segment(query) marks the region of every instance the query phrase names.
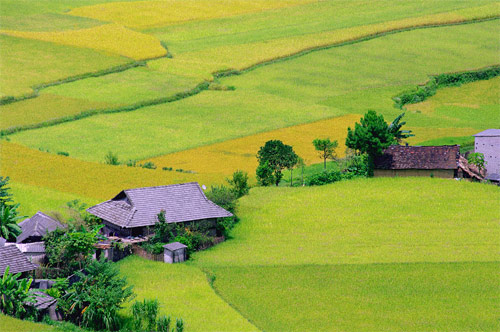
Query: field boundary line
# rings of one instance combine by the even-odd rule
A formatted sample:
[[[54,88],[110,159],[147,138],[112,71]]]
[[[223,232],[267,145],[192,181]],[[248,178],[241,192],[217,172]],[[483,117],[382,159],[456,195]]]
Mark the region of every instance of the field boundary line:
[[[203,268],[197,267],[206,277],[206,280],[209,286],[220,299],[234,310],[242,317],[255,327],[260,331],[265,331],[264,329],[259,326],[254,322],[243,314],[238,308],[234,306],[231,302],[227,301],[217,289],[214,285],[214,281],[216,280],[216,274]]]
[[[77,114],[49,120],[38,123],[20,126],[15,126],[0,130],[0,137],[6,136],[18,132],[52,126],[64,123],[78,120],[95,115],[133,111],[145,107],[173,102],[190,97],[208,89],[213,82],[220,78],[240,75],[265,66],[297,58],[315,52],[333,48],[346,46],[402,32],[406,32],[415,30],[480,23],[500,19],[500,16],[493,16],[484,18],[442,23],[438,24],[425,24],[402,28],[398,28],[388,31],[374,33],[360,38],[342,42],[313,47],[291,54],[260,62],[242,69],[231,69],[213,72],[213,80],[205,80],[193,88],[170,96],[142,101],[127,105],[113,108],[95,109],[86,110]],[[106,72],[100,75],[92,76],[91,75],[100,72],[94,72],[79,75],[65,79],[39,85],[39,90],[51,86],[59,85],[92,77],[104,76],[115,72]],[[135,67],[147,65],[147,61],[172,56],[167,49],[167,55],[156,58],[137,61],[130,63],[128,68],[116,72],[124,71]],[[11,101],[14,102],[37,97],[37,93],[34,95],[28,95],[22,99]],[[14,97],[3,97],[0,101],[1,106],[4,98],[16,98]]]

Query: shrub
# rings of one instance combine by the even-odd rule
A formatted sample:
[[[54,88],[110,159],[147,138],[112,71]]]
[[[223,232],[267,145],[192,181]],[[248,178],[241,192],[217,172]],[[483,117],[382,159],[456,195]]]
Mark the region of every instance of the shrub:
[[[10,268],[8,265],[3,276],[0,280],[0,312],[12,316],[19,318],[25,318],[34,314],[34,312],[25,306],[26,303],[30,303],[34,301],[34,297],[29,290],[33,279],[24,279],[18,280],[22,273],[19,273],[14,275],[8,272]]]
[[[310,177],[308,181],[308,185],[312,186],[317,185],[322,185],[331,183],[342,180],[342,175],[340,171],[332,170],[334,171],[324,171],[320,173],[314,175]]]
[[[484,169],[486,162],[484,159],[484,154],[482,153],[470,153],[467,158],[468,162],[478,167],[479,170]]]
[[[126,166],[131,167],[135,167],[136,165],[136,161],[134,160],[129,159],[126,163]]]
[[[237,204],[236,199],[238,198],[235,191],[223,185],[218,186],[211,186],[211,190],[206,193],[207,198],[216,204],[230,212],[234,214]]]
[[[65,156],[69,156],[69,153],[67,152],[60,151],[56,153],[59,155]]]
[[[118,158],[118,156],[112,153],[114,152],[110,151],[106,154],[105,159],[105,163],[109,165],[118,165],[120,164]]]
[[[231,189],[236,196],[236,198],[239,198],[249,193],[250,188],[248,184],[248,173],[245,172],[240,170],[235,171],[231,179],[226,179],[226,180],[229,184],[231,187]]]
[[[275,178],[273,173],[273,169],[270,167],[268,162],[266,161],[258,166],[256,170],[256,174],[258,182],[259,185],[264,186],[269,186],[275,183]]]
[[[157,168],[153,162],[147,162],[142,165],[141,166],[142,168],[151,169],[155,169]]]

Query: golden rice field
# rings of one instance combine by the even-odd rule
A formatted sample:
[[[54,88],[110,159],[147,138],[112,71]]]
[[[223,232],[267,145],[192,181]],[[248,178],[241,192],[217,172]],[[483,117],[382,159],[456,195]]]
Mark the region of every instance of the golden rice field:
[[[172,171],[152,170],[135,167],[117,166],[87,162],[36,150],[1,140],[0,166],[2,175],[8,175],[14,182],[27,185],[49,188],[60,192],[73,194],[77,196],[100,200],[109,199],[123,189],[150,186],[154,186],[195,181],[208,185],[222,181],[218,176],[210,174],[197,174],[183,173]]]
[[[166,51],[162,46],[159,40],[153,36],[134,31],[117,24],[107,24],[85,29],[47,32],[37,32],[4,30],[0,30],[0,33],[12,36],[51,42],[64,45],[88,48],[97,50],[110,54],[119,55],[133,59],[140,60],[160,57],[166,55]]]
[[[212,19],[286,7],[313,2],[313,0],[257,0],[251,1],[237,0],[168,0],[166,1],[144,1],[122,2],[99,4],[72,9],[68,14],[76,16],[85,17],[105,21],[111,21],[128,27],[140,29],[162,26],[190,21]]]
[[[179,71],[173,67],[184,68],[195,63],[212,64],[211,72],[226,69],[234,69],[243,70],[257,64],[270,61],[274,59],[290,56],[307,50],[345,43],[384,33],[411,28],[457,23],[500,16],[500,7],[495,4],[458,10],[445,13],[434,14],[379,23],[352,27],[317,33],[292,36],[259,42],[220,46],[193,52],[187,52],[179,54],[170,62],[170,68],[166,68],[167,71]]]
[[[341,157],[345,156],[345,141],[347,133],[346,129],[360,119],[361,115],[350,114],[343,116],[329,119],[280,129],[257,134],[200,147],[169,154],[147,160],[160,167],[172,167],[193,170],[201,174],[212,174],[222,178],[230,175],[237,169],[249,172],[252,181],[258,163],[256,156],[258,150],[266,141],[274,139],[282,140],[285,144],[292,145],[297,154],[303,158],[307,164],[322,162],[313,146],[312,141],[317,138],[328,138],[338,141],[337,156]]]

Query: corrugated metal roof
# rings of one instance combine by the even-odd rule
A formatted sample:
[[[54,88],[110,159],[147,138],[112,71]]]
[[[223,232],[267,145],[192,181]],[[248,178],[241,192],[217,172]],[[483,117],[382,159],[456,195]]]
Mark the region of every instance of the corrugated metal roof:
[[[458,169],[459,151],[459,145],[447,146],[403,146],[395,145],[387,148],[381,156],[375,158],[374,164],[376,169]]]
[[[22,228],[22,233],[17,237],[16,242],[20,242],[24,241],[30,237],[42,237],[49,232],[53,231],[58,228],[62,228],[64,227],[61,223],[47,215],[41,212],[37,212],[34,216],[25,220],[18,224]]]
[[[9,246],[0,247],[0,275],[3,275],[7,267],[10,266],[9,272],[15,274],[15,273],[31,271],[36,269],[36,265],[30,262],[24,254],[14,245],[7,245]]]
[[[500,129],[488,129],[474,135],[472,136],[477,137],[495,137],[500,136]]]
[[[89,208],[88,212],[104,220],[121,227],[128,228],[151,226],[157,222],[157,216],[163,209],[167,223],[173,223],[232,216],[232,214],[207,199],[197,182],[188,183],[163,186],[139,188],[124,190],[112,199]]]

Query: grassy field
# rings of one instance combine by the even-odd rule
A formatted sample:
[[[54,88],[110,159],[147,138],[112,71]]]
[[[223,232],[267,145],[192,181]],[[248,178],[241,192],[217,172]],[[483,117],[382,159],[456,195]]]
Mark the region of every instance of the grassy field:
[[[1,96],[10,96],[31,93],[33,85],[54,81],[59,79],[107,68],[123,64],[131,61],[123,57],[105,55],[89,49],[76,48],[52,43],[3,35],[0,34],[0,41],[2,48],[0,59],[0,67],[2,71],[0,78]]]
[[[215,269],[216,278],[215,287],[224,299],[230,302],[260,328],[266,331],[469,331],[498,331],[498,304],[500,300],[500,293],[498,289],[500,262],[465,262],[460,263],[436,263],[345,265],[320,265],[227,267]]]
[[[52,326],[47,325],[38,323],[29,322],[16,319],[9,316],[6,316],[0,313],[0,330],[3,332],[58,332],[63,331]]]
[[[383,113],[389,121],[400,112],[393,107],[391,97],[404,90],[426,81],[429,74],[476,68],[497,63],[498,48],[495,29],[498,24],[494,21],[467,25],[413,31],[383,37],[357,44],[317,52],[292,60],[257,69],[246,74],[221,80],[222,84],[236,87],[236,91],[207,91],[193,97],[173,103],[144,108],[134,112],[104,115],[12,135],[12,140],[30,147],[69,152],[71,156],[89,161],[100,161],[109,148],[125,159],[140,159],[187,149],[266,131],[346,114],[364,114],[368,108]],[[476,113],[473,124],[462,118],[463,114],[455,115],[455,109],[449,109],[438,113],[409,113],[406,120],[415,130],[420,141],[445,136],[440,130],[456,131],[458,136],[464,136],[476,130],[484,129],[497,118],[492,110]],[[475,56],[480,50],[482,57]],[[419,132],[417,128],[426,128]]]
[[[128,282],[134,286],[133,290],[139,300],[146,298],[159,300],[161,304],[160,313],[184,319],[186,331],[254,331],[258,330],[236,311],[219,297],[211,288],[204,273],[197,268],[186,264],[172,265],[145,260],[136,256],[131,256],[118,263],[122,274],[126,275]]]

